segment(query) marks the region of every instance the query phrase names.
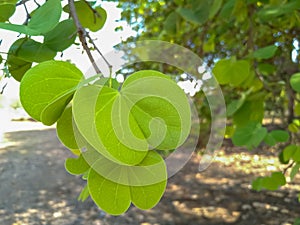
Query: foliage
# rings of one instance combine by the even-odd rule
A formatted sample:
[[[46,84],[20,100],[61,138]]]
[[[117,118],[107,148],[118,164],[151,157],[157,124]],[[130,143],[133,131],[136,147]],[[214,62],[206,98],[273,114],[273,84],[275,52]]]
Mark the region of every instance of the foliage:
[[[90,52],[95,46],[86,29],[92,32],[100,30],[105,24],[107,17],[106,11],[99,5],[82,0],[75,2],[71,0],[63,8],[60,0],[49,0],[41,5],[37,4],[36,9],[29,13],[24,1],[20,2],[6,2],[0,5],[0,12],[4,12],[1,17],[0,28],[20,33],[17,40],[11,45],[4,61],[7,73],[20,83],[20,100],[27,113],[34,119],[46,125],[52,125],[56,123],[58,137],[65,146],[71,150],[75,157],[67,159],[65,163],[66,170],[71,174],[81,176],[87,183],[77,200],[84,201],[90,196],[101,209],[113,215],[118,215],[126,212],[131,203],[141,209],[149,209],[157,204],[165,191],[168,177],[165,162],[159,152],[167,152],[175,149],[184,143],[189,134],[191,127],[191,115],[189,103],[185,94],[175,82],[163,73],[151,70],[144,70],[133,73],[126,79],[121,88],[119,83],[111,77],[105,79],[101,73],[86,79],[81,71],[70,62],[53,60],[57,53],[63,51],[72,45],[78,37],[84,49],[89,56],[92,63],[94,62]],[[25,24],[11,24],[8,19],[13,15],[16,5],[23,5],[27,13],[27,18]],[[69,13],[69,19],[61,20],[62,13]],[[43,42],[37,41],[33,36],[43,36]],[[91,42],[89,47],[87,40]]]
[[[289,175],[293,179],[299,170],[300,155],[298,155],[300,127],[300,78],[299,73],[300,1],[296,0],[279,1],[269,0],[215,0],[211,1],[201,0],[144,1],[125,1],[119,0],[119,7],[123,9],[123,19],[129,22],[139,35],[132,40],[159,39],[179,44],[190,49],[200,56],[211,69],[222,88],[227,105],[228,126],[225,138],[231,138],[235,146],[244,146],[251,149],[267,145],[278,149],[279,160],[284,164],[288,164],[286,170],[279,172],[275,172],[269,177],[259,178],[253,182],[253,188],[257,190],[265,189],[274,190],[285,184],[285,177]],[[198,106],[203,122],[210,123],[209,115],[202,106]],[[200,91],[196,96],[199,103],[205,102],[205,96]],[[166,73],[173,73],[165,66],[162,70]],[[133,10],[125,10],[129,8]]]
[[[21,82],[20,97],[23,106],[32,117],[48,126],[57,122],[57,132],[60,139],[78,158],[66,159],[66,169],[72,174],[81,176],[87,183],[78,199],[83,201],[90,195],[99,207],[112,214],[117,215],[126,211],[131,203],[142,209],[152,208],[160,200],[166,185],[166,170],[164,162],[158,152],[174,149],[184,142],[190,130],[190,114],[188,102],[184,94],[172,80],[166,78],[165,74],[180,75],[182,71],[175,71],[171,66],[148,63],[139,63],[126,70],[132,72],[143,68],[160,69],[164,74],[151,70],[141,71],[130,75],[121,88],[113,78],[100,78],[99,74],[89,79],[85,79],[80,71],[72,63],[53,60],[58,53],[63,51],[73,44],[78,37],[84,49],[89,54],[93,44],[87,31],[98,31],[104,26],[107,16],[105,10],[93,2],[71,0],[63,8],[60,0],[49,0],[27,14],[27,18],[24,24],[13,24],[8,21],[14,13],[17,5],[25,6],[26,1],[7,0],[0,2],[0,28],[19,33],[19,38],[11,46],[5,57],[1,56],[5,64],[4,73]],[[222,88],[227,105],[228,126],[226,138],[231,138],[233,144],[251,149],[268,145],[278,149],[278,158],[282,164],[287,166],[284,171],[274,171],[270,176],[257,178],[252,184],[255,190],[269,189],[275,190],[287,183],[286,176],[294,179],[300,168],[299,134],[300,130],[300,77],[299,72],[300,0],[279,1],[275,0],[191,0],[127,1],[119,0],[119,7],[123,8],[123,19],[127,20],[138,35],[131,40],[158,39],[176,43],[191,50],[202,58],[205,64],[212,69],[214,75]],[[210,118],[208,103],[203,93],[199,91],[195,98],[202,117],[203,127],[209,128]],[[182,107],[180,111],[163,98],[148,97],[143,100],[138,99],[136,93],[153,93],[149,80],[157,85],[156,95],[161,96],[168,92],[172,102]],[[70,13],[69,19],[61,20],[63,13]],[[159,178],[153,178],[151,171],[153,166]],[[128,169],[129,164],[142,170]],[[194,75],[185,78],[196,82]],[[36,36],[42,36],[43,41],[34,40]],[[128,111],[133,101],[137,105]],[[150,110],[152,105],[158,110]],[[93,63],[92,55],[88,56]],[[113,131],[114,135],[106,136]],[[127,132],[133,130],[133,135]]]

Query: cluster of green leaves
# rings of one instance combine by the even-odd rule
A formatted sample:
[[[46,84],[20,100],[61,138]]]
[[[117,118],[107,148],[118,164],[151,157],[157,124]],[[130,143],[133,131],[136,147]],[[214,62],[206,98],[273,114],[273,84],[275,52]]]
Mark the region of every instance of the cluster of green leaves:
[[[8,22],[10,17],[14,14],[16,6],[16,1],[4,1],[0,6],[1,17],[0,18],[0,28],[3,29],[20,33],[23,37],[18,38],[11,46],[7,54],[5,64],[7,67],[10,75],[14,77],[18,81],[20,81],[27,70],[31,68],[32,64],[54,59],[58,52],[62,52],[73,44],[74,44],[77,34],[77,29],[72,19],[61,20],[61,17],[63,10],[69,14],[69,4],[62,8],[60,0],[50,0],[39,6],[29,14],[25,24],[13,24]],[[75,2],[76,11],[82,26],[92,31],[97,31],[101,29],[105,23],[107,16],[105,10],[99,6],[94,7],[89,3],[83,0]],[[35,36],[43,36],[43,42],[41,42],[34,40]]]
[[[87,183],[79,197],[83,202],[89,195],[99,207],[110,214],[117,215],[124,213],[129,207],[131,203],[142,209],[148,209],[156,205],[162,196],[166,187],[167,179],[167,172],[165,163],[161,155],[156,151],[167,151],[175,149],[183,143],[189,134],[191,124],[189,103],[183,91],[167,75],[154,71],[141,71],[131,75],[120,88],[120,84],[113,78],[101,78],[97,75],[86,80],[81,71],[74,65],[68,62],[58,61],[53,60],[58,52],[62,52],[75,42],[79,28],[72,18],[69,5],[62,6],[60,0],[49,0],[29,13],[24,24],[13,24],[8,21],[14,13],[17,5],[27,3],[7,0],[0,2],[0,28],[19,33],[18,39],[10,46],[5,63],[9,74],[20,83],[20,99],[23,107],[30,116],[46,125],[57,123],[57,133],[62,143],[74,153],[75,157],[67,159],[65,165],[68,172],[74,175],[81,175]],[[76,13],[81,26],[93,32],[100,30],[104,25],[107,18],[106,11],[94,2],[79,0],[74,3]],[[61,20],[61,16],[63,12],[70,14],[69,19]],[[35,40],[34,36],[42,36],[42,42]],[[38,64],[32,68],[33,63]]]
[[[244,146],[250,149],[256,148],[263,143],[279,150],[279,160],[283,163],[289,162],[288,167],[292,179],[298,171],[298,164],[300,157],[296,154],[289,158],[285,152],[285,147],[293,146],[299,142],[300,123],[299,60],[299,48],[297,44],[300,40],[300,1],[296,0],[279,1],[275,0],[186,0],[158,1],[152,4],[147,1],[133,1],[129,2],[120,0],[118,6],[124,9],[123,18],[128,21],[139,34],[134,40],[153,39],[160,39],[181,45],[190,49],[200,56],[208,66],[212,68],[215,77],[222,87],[227,106],[228,125],[225,138],[232,138],[234,146]],[[286,173],[276,172],[269,177],[259,178],[252,184],[256,190],[265,189],[275,190],[286,183],[285,178]],[[195,101],[201,103],[205,102],[205,96],[201,93],[197,93]],[[209,113],[203,108],[199,107],[201,115],[206,117],[206,122],[210,121]],[[166,68],[164,72],[173,73]],[[296,54],[291,58],[292,52]]]
[[[93,77],[86,80],[80,70],[70,63],[61,61],[45,61],[27,71],[21,81],[20,90],[20,99],[24,108],[30,116],[46,125],[51,125],[57,122],[57,133],[62,143],[78,156],[77,158],[70,158],[66,160],[66,168],[71,174],[80,175],[87,181],[87,185],[79,196],[79,200],[85,200],[89,195],[99,207],[110,214],[117,215],[124,213],[129,207],[131,203],[142,209],[149,209],[156,205],[162,196],[166,187],[167,177],[166,166],[162,157],[156,152],[174,149],[183,144],[189,134],[191,125],[189,102],[183,91],[167,76],[159,72],[147,70],[134,73],[126,79],[119,91],[119,83],[113,78],[103,78],[95,80],[98,76]]]

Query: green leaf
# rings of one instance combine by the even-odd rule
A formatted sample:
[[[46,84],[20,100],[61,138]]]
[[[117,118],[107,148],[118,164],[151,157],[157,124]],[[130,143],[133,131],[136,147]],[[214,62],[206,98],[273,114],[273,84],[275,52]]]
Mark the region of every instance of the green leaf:
[[[180,18],[179,17],[178,13],[174,11],[170,13],[167,17],[164,22],[164,29],[163,27],[164,31],[165,31],[169,34],[176,34],[177,30],[177,23]]]
[[[209,1],[202,1],[198,3],[197,2],[197,6],[198,7],[189,9],[189,8],[178,7],[176,10],[177,13],[184,19],[190,22],[192,22],[197,24],[201,24],[206,23],[209,17],[210,8],[211,6]]]
[[[290,83],[292,87],[296,92],[300,93],[300,73],[295,73],[297,74],[293,74],[290,79]]]
[[[270,21],[278,17],[285,15],[289,15],[293,14],[294,11],[300,9],[300,2],[296,0],[294,1],[286,2],[285,4],[277,5],[271,6],[273,5],[266,5],[263,9],[259,11],[258,16],[262,21]]]
[[[271,45],[266,47],[260,48],[253,53],[253,57],[259,59],[267,59],[272,58],[275,54],[278,48],[278,47],[274,45]]]
[[[53,59],[56,55],[56,52],[48,48],[48,47],[41,43],[28,38],[21,38],[14,42],[10,48],[9,53],[10,54],[22,60],[29,62],[41,62]]]
[[[287,132],[283,130],[274,130],[272,131],[266,135],[265,140],[264,138],[265,143],[269,145],[269,146],[273,146],[279,142],[287,142],[290,137],[288,132]]]
[[[240,99],[236,100],[234,100],[231,102],[230,103],[227,107],[227,116],[231,116],[241,108],[244,103],[246,99],[246,95],[243,94]]]
[[[259,99],[254,99],[250,101],[245,101],[243,105],[237,110],[233,116],[234,123],[239,127],[245,126],[249,121],[257,122],[261,122],[264,116],[264,103],[263,98]]]
[[[98,129],[99,128],[105,137],[108,133],[110,128],[112,129],[111,115],[109,112],[111,108],[112,101],[115,99],[118,94],[117,90],[105,86],[93,85],[88,85],[90,86],[80,88],[76,92],[74,96],[73,103],[73,115],[77,126],[80,133],[87,141],[94,148],[103,155],[109,159],[113,161],[117,161],[132,165],[137,164],[143,160],[147,153],[147,146],[144,146],[144,151],[135,151],[123,145],[117,140],[115,136],[110,135],[110,141],[112,138],[115,142],[111,143],[106,140],[99,139],[95,123],[95,114],[101,122],[98,125]],[[99,113],[97,115],[96,113],[101,110],[102,106],[108,114],[102,112],[101,116],[105,116],[103,118],[99,117]],[[99,104],[96,106],[98,101],[102,101],[103,105]],[[107,145],[109,148],[105,149]],[[103,102],[107,101],[107,103]]]
[[[160,182],[149,185],[141,186],[124,185],[105,178],[101,173],[97,172],[97,168],[101,167],[106,166],[113,168],[120,167],[113,162],[109,161],[104,158],[100,159],[93,165],[88,177],[88,185],[91,196],[94,201],[101,209],[110,214],[115,215],[119,215],[125,212],[129,208],[131,201],[138,207],[142,209],[149,209],[155,206],[159,201],[163,194],[166,187],[166,179]],[[164,161],[159,154],[151,150],[146,157],[138,166],[142,167],[152,165],[162,162]],[[115,175],[120,176],[120,180],[124,180],[124,176],[128,179],[140,179],[142,184],[145,176],[140,176],[132,177],[133,173],[127,173],[130,171],[130,167],[127,169],[122,167],[121,168],[120,172],[119,169]],[[159,172],[165,174],[166,178],[166,169],[163,162],[161,169],[160,168]],[[152,173],[151,169],[147,173]],[[117,177],[113,180],[118,180]],[[142,171],[145,173],[145,170]]]
[[[296,103],[294,110],[296,116],[300,116],[300,103]]]
[[[300,225],[300,218],[297,218],[294,223],[293,225]],[[299,200],[300,203],[300,193],[298,196]]]
[[[84,202],[90,195],[89,192],[87,184],[82,190],[79,196],[78,197],[78,201]]]
[[[49,0],[36,10],[35,11],[28,23],[28,25],[20,25],[1,22],[0,23],[0,28],[8,30],[13,31],[32,36],[36,36],[47,33],[48,32],[54,28],[59,22],[60,17],[62,12],[61,4],[60,0]]]
[[[0,18],[0,22],[6,22],[14,13],[16,8],[15,4],[0,3],[0,13],[1,11]]]
[[[150,146],[163,150],[167,150],[176,148],[184,142],[190,132],[191,120],[190,110],[188,101],[183,91],[179,88],[177,84],[171,80],[165,75],[155,71],[140,71],[129,76],[124,83],[120,92],[107,86],[93,85],[79,89],[74,96],[73,107],[74,118],[80,132],[89,143],[98,151],[103,155],[111,160],[131,165],[135,165],[142,161],[146,154]]]
[[[267,129],[263,127],[262,127],[260,123],[250,122],[245,126],[240,128],[238,127],[235,132],[232,139],[235,146],[245,146],[249,149],[252,149],[256,147],[260,144],[267,134]]]
[[[232,59],[225,59],[218,61],[213,69],[213,73],[220,84],[230,84],[234,86],[238,86],[244,81],[245,81],[250,74],[250,65],[248,61],[244,60],[238,60],[238,61],[234,58],[230,58]]]
[[[230,0],[226,1],[222,8],[220,12],[220,16],[221,18],[226,20],[230,19],[235,5],[236,0]]]
[[[211,19],[218,13],[222,6],[223,2],[223,0],[214,0],[209,13],[209,19]]]
[[[7,59],[6,64],[8,65],[8,69],[11,75],[15,80],[20,81],[22,81],[21,80],[26,72],[31,68],[32,64],[32,62],[27,62],[18,58],[14,56],[9,54]]]
[[[274,191],[278,189],[279,187],[285,185],[286,183],[285,175],[280,172],[273,172],[271,176],[272,177],[265,177],[263,180],[262,185],[265,189]]]
[[[33,36],[37,36],[42,34],[39,31],[35,30],[32,29],[27,26],[23,25],[12,24],[8,23],[0,22],[0,28],[3,29],[12,31],[28,35]]]
[[[271,64],[263,63],[259,63],[258,66],[258,70],[259,70],[261,74],[266,76],[271,74],[275,72],[276,70],[276,68]]]
[[[27,71],[22,80],[20,87],[20,98],[22,105],[28,114],[38,121],[40,121],[46,125],[51,125],[57,121],[70,101],[80,81],[83,80],[83,75],[79,69],[78,69],[72,64],[68,62],[56,61],[48,61],[41,63]]]
[[[82,154],[77,158],[68,158],[65,162],[65,167],[68,172],[73,175],[80,175],[84,173],[88,170],[89,170],[91,166],[87,163]]]
[[[131,112],[135,118],[147,139],[149,144],[159,150],[167,150],[174,149],[183,144],[190,132],[191,124],[191,115],[190,108],[187,97],[179,86],[167,76],[159,72],[151,70],[145,70],[136,72],[128,77],[123,84],[121,92],[127,105],[132,105],[133,107]],[[120,124],[124,124],[124,120],[119,119],[125,116],[121,115],[116,117],[115,120],[119,120]],[[162,134],[163,130],[167,130],[165,136]],[[160,144],[156,145],[159,140],[161,140]],[[135,102],[134,106],[130,102]]]
[[[67,107],[64,111],[59,119],[58,119],[56,127],[57,135],[60,140],[67,148],[72,149],[79,149],[74,132],[72,114],[72,107]]]
[[[35,11],[30,20],[28,24],[28,28],[35,31],[39,32],[40,34],[44,34],[50,31],[54,28],[56,27],[59,22],[61,15],[62,11],[61,2],[60,0],[48,0],[39,8]]]
[[[292,123],[288,125],[288,130],[293,133],[298,133],[299,129],[299,128],[296,124]]]
[[[297,162],[300,162],[300,147],[296,145],[290,145],[286,147],[285,147],[283,151],[283,161],[288,161],[292,159]]]
[[[75,4],[76,12],[78,16],[80,22],[83,27],[87,28],[92,31],[95,32],[99,30],[103,27],[105,23],[107,18],[107,14],[105,10],[99,6],[93,9],[89,6],[87,2],[83,1],[76,1]],[[70,12],[69,7],[69,5],[66,5],[63,9],[64,11],[68,13]]]
[[[71,46],[74,42],[76,38],[76,27],[72,19],[69,19],[62,21],[52,30],[44,35],[44,44],[51,49],[55,51],[62,51],[66,49]]]
[[[259,177],[255,179],[252,183],[252,189],[257,191],[261,191],[263,188],[263,182],[264,178],[263,177]]]
[[[299,171],[300,167],[300,163],[296,163],[298,164],[294,165],[291,171],[290,176],[292,182]]]
[[[276,190],[280,187],[286,184],[286,180],[284,175],[280,172],[275,172],[269,177],[260,177],[253,181],[252,184],[252,188],[257,191],[264,189],[275,191]]]

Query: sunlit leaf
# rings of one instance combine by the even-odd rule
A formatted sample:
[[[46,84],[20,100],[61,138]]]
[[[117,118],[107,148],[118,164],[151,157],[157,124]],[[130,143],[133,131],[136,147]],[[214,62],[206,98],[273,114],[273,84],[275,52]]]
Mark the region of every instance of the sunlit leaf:
[[[23,106],[27,113],[35,119],[42,122],[46,125],[50,125],[56,122],[59,118],[72,97],[72,96],[75,91],[78,84],[83,78],[83,74],[72,64],[68,62],[56,61],[47,61],[42,63],[41,63],[27,71],[21,82],[20,89],[20,99]]]
[[[213,73],[220,84],[230,84],[234,86],[238,86],[239,85],[244,81],[246,80],[250,73],[250,65],[248,61],[244,60],[236,60],[233,58],[229,59],[225,59],[218,61],[213,69]]]
[[[91,166],[89,165],[81,154],[78,158],[68,158],[65,163],[65,167],[67,171],[71,174],[76,175],[80,175],[89,170]]]
[[[67,107],[69,108],[66,108],[59,119],[58,119],[56,127],[57,134],[60,140],[67,148],[72,149],[77,149],[79,148],[74,133],[75,132],[73,127],[72,112],[72,107]]]
[[[88,179],[88,185],[90,194],[92,198],[98,206],[106,212],[115,215],[119,215],[127,211],[129,207],[131,202],[141,209],[149,209],[155,206],[163,195],[166,185],[166,179],[158,183],[151,183],[151,185],[137,186],[127,185],[118,183],[111,180],[107,179],[98,172],[95,168],[104,165],[109,164],[108,160],[104,158],[98,160],[92,168],[89,174]],[[145,159],[137,166],[142,166],[140,167],[151,165],[161,162],[163,159],[155,151],[150,151]],[[127,174],[127,170],[123,170],[120,172],[114,174],[121,177],[124,176],[128,179],[145,179],[145,177],[131,177],[131,173]],[[159,172],[164,173],[166,177],[166,169],[164,165]],[[110,162],[114,168],[118,167],[114,162]],[[125,178],[120,178],[121,181]],[[149,170],[148,173],[152,173]],[[116,176],[115,180],[118,180]]]

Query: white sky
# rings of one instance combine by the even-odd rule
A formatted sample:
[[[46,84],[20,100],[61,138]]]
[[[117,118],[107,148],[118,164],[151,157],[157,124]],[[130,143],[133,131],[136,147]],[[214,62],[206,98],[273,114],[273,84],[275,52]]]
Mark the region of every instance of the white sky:
[[[95,33],[90,32],[91,38],[96,39],[95,43],[100,50],[104,54],[113,50],[113,46],[119,44],[122,40],[126,40],[130,36],[135,35],[135,32],[124,22],[115,22],[120,19],[121,10],[116,7],[117,4],[112,2],[101,2],[101,6],[106,10],[108,15],[107,20],[103,28],[99,31]],[[64,51],[62,59],[59,52],[55,59],[60,60],[65,60],[69,59],[84,73],[89,69],[91,65],[86,54],[82,54],[82,47],[73,45],[68,49]],[[11,101],[19,98],[19,83],[12,78],[4,81],[0,81],[0,89],[7,81],[8,83],[1,101],[4,104]],[[0,30],[0,39],[2,39],[2,42],[0,46],[0,52],[7,52],[12,43],[18,38],[18,33],[2,30]],[[24,8],[22,6],[18,6],[17,11],[14,16],[10,20],[10,22],[18,24],[22,24],[25,20],[26,17]],[[123,31],[115,32],[115,28],[122,25],[123,27]],[[29,9],[35,5],[31,1],[26,4]],[[95,54],[95,61],[101,57]],[[67,18],[68,14],[62,13],[64,14],[62,18]],[[42,41],[39,37],[33,39]],[[63,3],[63,7],[64,5],[67,3]]]

